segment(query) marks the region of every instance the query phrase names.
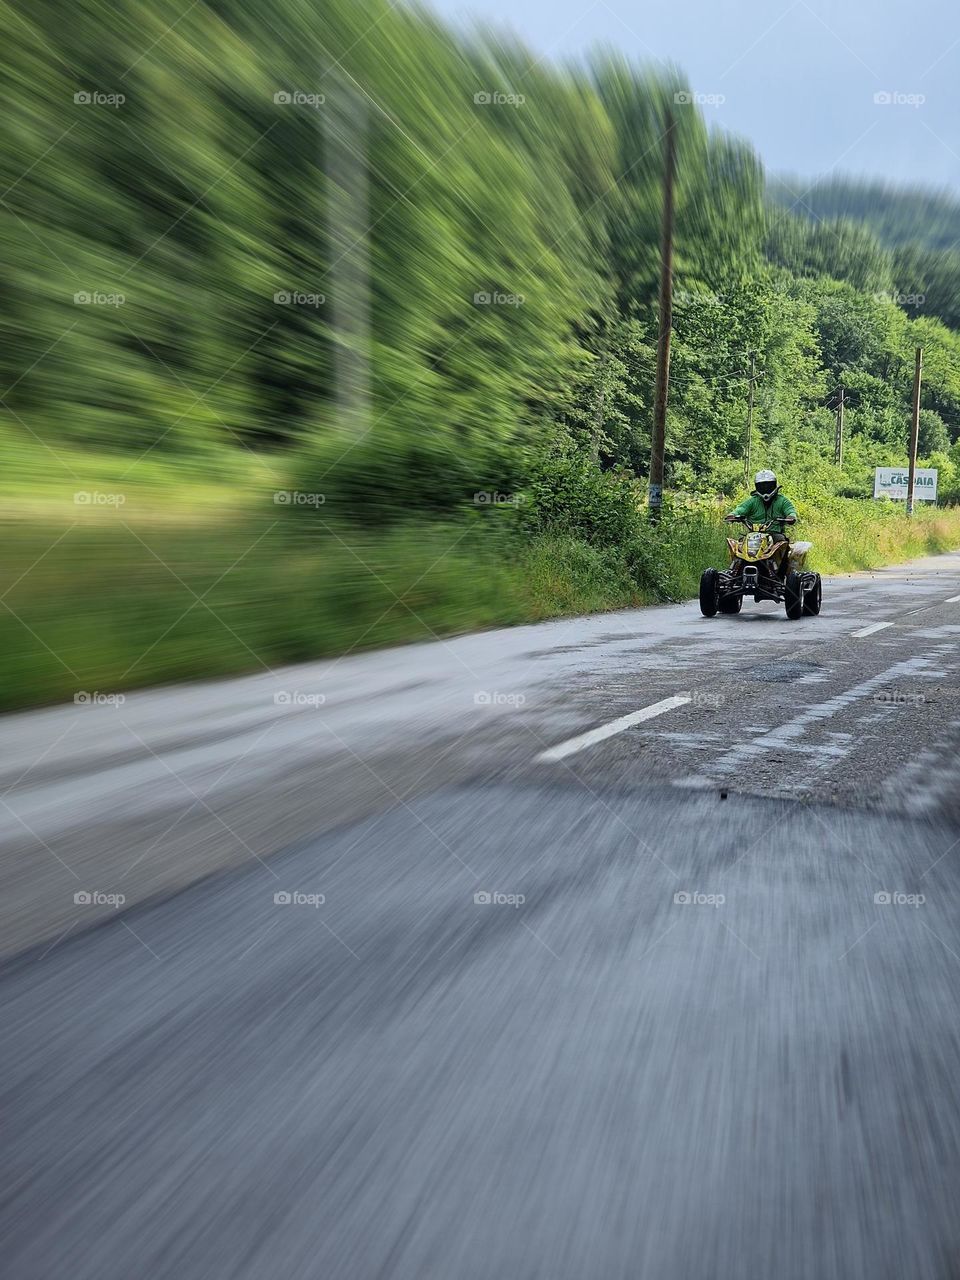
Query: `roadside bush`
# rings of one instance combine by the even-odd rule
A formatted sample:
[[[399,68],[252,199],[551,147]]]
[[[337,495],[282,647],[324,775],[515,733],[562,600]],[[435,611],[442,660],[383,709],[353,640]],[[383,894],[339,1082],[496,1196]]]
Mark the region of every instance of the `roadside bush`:
[[[567,437],[561,437],[553,447],[534,457],[524,491],[521,521],[530,532],[552,531],[578,537],[593,545],[623,547],[637,537],[643,523],[644,492],[631,472],[623,468],[602,471],[598,462]]]
[[[375,430],[353,438],[340,432],[301,455],[295,467],[296,487],[306,493],[323,495],[325,515],[376,528],[382,521],[395,522],[420,511],[428,518],[451,513],[481,491],[497,491],[499,480],[497,462],[472,457],[468,450],[457,450],[445,438],[425,432],[415,438],[401,438],[397,433]],[[300,509],[309,514],[309,506]]]

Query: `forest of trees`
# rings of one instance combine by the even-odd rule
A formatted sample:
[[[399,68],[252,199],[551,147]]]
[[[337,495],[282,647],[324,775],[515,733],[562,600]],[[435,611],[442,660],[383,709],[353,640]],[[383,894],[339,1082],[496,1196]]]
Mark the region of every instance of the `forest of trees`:
[[[0,707],[69,698],[79,688],[117,688],[215,675],[465,630],[691,596],[704,566],[723,558],[722,504],[745,489],[750,371],[755,394],[750,470],[772,465],[795,500],[822,572],[864,569],[958,545],[960,508],[904,516],[901,505],[871,501],[873,467],[905,463],[915,346],[926,352],[920,453],[940,470],[941,503],[960,498],[960,273],[952,244],[960,216],[947,197],[769,180],[751,146],[708,125],[680,70],[636,65],[603,49],[562,67],[497,31],[454,32],[425,9],[381,0],[42,0],[0,0],[4,127],[0,140],[0,452],[5,554],[0,567]],[[671,113],[677,134],[675,297],[664,516],[654,529],[645,506],[654,379],[664,127]],[[835,405],[842,386],[847,409],[844,465],[834,465]]]
[[[950,494],[960,432],[960,263],[951,245],[960,210],[943,196],[902,195],[841,183],[821,185],[798,201],[784,183],[770,185],[750,146],[707,127],[680,72],[639,68],[606,51],[575,67],[557,68],[500,34],[456,35],[428,13],[372,0],[249,0],[242,4],[157,0],[148,13],[134,0],[52,0],[39,9],[0,0],[8,39],[0,53],[8,89],[0,161],[3,238],[0,448],[43,467],[65,451],[108,454],[177,462],[184,472],[225,474],[251,453],[287,457],[307,482],[341,493],[358,518],[397,508],[451,508],[480,488],[508,488],[566,465],[646,473],[653,377],[662,131],[668,109],[678,117],[677,294],[667,459],[669,488],[692,494],[731,491],[742,479],[749,364],[757,366],[754,458],[784,469],[797,491],[866,494],[874,464],[903,460],[914,346],[926,348],[922,451],[940,464]],[[833,467],[833,406],[839,385],[846,389],[848,440],[844,472]]]
[[[950,193],[904,187],[899,188],[861,180],[834,178],[810,186],[796,179],[771,181],[767,189],[774,203],[793,210],[809,221],[803,236],[808,269],[816,270],[821,261],[815,247],[818,237],[835,234],[862,246],[859,265],[850,255],[850,274],[843,276],[856,284],[865,279],[882,279],[894,299],[912,316],[926,315],[939,319],[953,329],[960,328],[960,202]],[[843,268],[828,258],[826,262],[835,272]]]
[[[780,204],[792,207],[801,196],[804,204],[796,206],[808,217],[828,221],[839,219],[865,223],[873,230],[883,244],[892,248],[909,245],[936,250],[948,250],[960,244],[960,203],[951,191],[893,185],[880,181],[837,176],[824,178],[812,183],[801,178],[783,176],[771,180],[768,193]]]

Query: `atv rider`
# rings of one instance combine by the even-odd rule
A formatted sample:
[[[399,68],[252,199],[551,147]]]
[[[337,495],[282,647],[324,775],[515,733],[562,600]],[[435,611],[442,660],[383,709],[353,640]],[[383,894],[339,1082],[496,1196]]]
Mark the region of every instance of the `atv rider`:
[[[791,500],[781,493],[775,472],[763,469],[755,475],[755,490],[725,517],[726,522],[733,523],[742,520],[755,524],[777,525],[786,539],[784,525],[796,523],[797,512]],[[785,576],[789,553],[789,542],[780,553],[778,568],[781,578]]]

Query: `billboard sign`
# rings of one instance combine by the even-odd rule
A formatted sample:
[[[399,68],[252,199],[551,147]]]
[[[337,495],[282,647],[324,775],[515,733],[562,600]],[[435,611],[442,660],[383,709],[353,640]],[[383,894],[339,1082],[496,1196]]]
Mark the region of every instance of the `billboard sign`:
[[[874,499],[884,496],[894,499],[906,499],[908,495],[908,486],[909,476],[907,468],[876,467],[875,474]],[[937,468],[926,469],[918,468],[915,473],[914,499],[918,501],[937,501]]]

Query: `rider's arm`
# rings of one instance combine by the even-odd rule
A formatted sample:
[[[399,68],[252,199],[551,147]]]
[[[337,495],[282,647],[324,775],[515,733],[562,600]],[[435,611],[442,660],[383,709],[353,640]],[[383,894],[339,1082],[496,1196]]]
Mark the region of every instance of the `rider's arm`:
[[[752,506],[752,499],[749,497],[739,503],[725,518],[729,522],[739,519],[746,515]]]
[[[794,505],[790,499],[780,494],[779,511],[777,519],[782,521],[789,520],[795,520],[799,517]]]

